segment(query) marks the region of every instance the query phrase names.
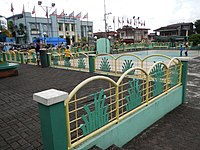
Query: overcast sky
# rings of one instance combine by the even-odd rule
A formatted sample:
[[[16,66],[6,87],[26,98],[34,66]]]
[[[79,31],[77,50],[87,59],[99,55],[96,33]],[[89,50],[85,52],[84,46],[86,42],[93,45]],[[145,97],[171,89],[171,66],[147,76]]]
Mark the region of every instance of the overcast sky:
[[[106,0],[106,11],[107,13],[111,12],[112,14],[108,16],[107,21],[110,26],[114,29],[113,20],[113,16],[115,16],[115,29],[119,28],[118,27],[118,16],[122,21],[122,16],[125,21],[124,25],[127,24],[127,18],[130,20],[133,16],[140,17],[141,21],[145,20],[145,27],[151,29],[151,32],[159,27],[181,22],[194,22],[198,19],[200,19],[200,13],[199,9],[200,5],[200,0]],[[82,14],[82,18],[88,12],[88,20],[93,22],[94,32],[105,31],[105,24],[103,20],[104,18],[104,0],[43,0],[42,6],[51,6],[51,2],[56,4],[55,8],[53,8],[51,12],[56,8],[59,15],[64,9],[65,13],[70,14],[73,10],[76,16],[80,11]],[[45,13],[40,6],[37,6],[38,0],[1,0],[0,9],[0,15],[7,17],[11,16],[12,12],[10,11],[11,7],[11,3],[13,3],[14,10],[14,14],[18,14],[22,12],[23,4],[24,4],[26,13],[27,11],[31,12],[35,4],[36,9],[37,17],[45,17]],[[121,23],[119,26],[121,27]]]

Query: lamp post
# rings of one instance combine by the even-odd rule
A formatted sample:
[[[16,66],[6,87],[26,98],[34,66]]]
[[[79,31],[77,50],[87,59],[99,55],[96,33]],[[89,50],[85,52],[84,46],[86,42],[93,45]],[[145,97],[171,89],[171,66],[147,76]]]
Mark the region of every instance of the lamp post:
[[[94,36],[95,44],[95,50],[97,53],[97,36]]]
[[[43,34],[44,40],[45,45],[46,43],[46,37],[47,33],[45,31]]]
[[[106,48],[106,54],[107,52],[107,28],[108,26],[107,21],[107,17],[111,14],[113,14],[111,12],[107,13],[106,12],[106,5],[105,0],[104,1],[104,14],[105,28],[105,38],[106,42],[105,40]]]
[[[109,42],[109,47],[111,47],[111,36],[110,35],[108,36]]]
[[[42,6],[42,1],[38,1],[38,5],[42,7],[41,8],[45,11],[47,19],[47,36],[49,36],[49,21],[48,16],[52,8],[55,7],[55,3],[52,3],[50,7],[48,6]]]

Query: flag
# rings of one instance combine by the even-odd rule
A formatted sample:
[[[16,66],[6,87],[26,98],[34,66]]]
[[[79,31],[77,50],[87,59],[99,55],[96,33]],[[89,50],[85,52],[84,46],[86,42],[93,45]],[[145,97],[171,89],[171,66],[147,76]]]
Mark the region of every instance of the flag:
[[[60,18],[64,16],[65,16],[64,9],[63,10],[59,16],[58,14],[58,18]],[[57,13],[57,12],[56,11],[56,13]]]
[[[22,14],[26,13],[25,12],[24,3],[23,5]]]
[[[32,11],[32,14],[35,14],[35,5]]]
[[[57,15],[57,10],[56,8],[54,12],[53,11],[51,15]]]
[[[118,23],[122,23],[121,22],[119,18],[118,16]]]
[[[115,16],[113,16],[113,23],[115,23]]]
[[[132,23],[132,19],[130,19],[130,26]]]
[[[138,17],[137,19],[138,21],[140,17]]]
[[[15,11],[14,10],[12,2],[11,5],[11,12]]]
[[[70,14],[69,15],[70,18],[74,18],[74,11]]]
[[[122,16],[122,25],[124,22],[124,20]]]
[[[127,17],[127,24],[129,24],[129,21]]]
[[[78,18],[80,19],[81,17],[81,12],[78,14],[77,14],[75,18],[79,19]]]
[[[135,16],[133,16],[133,19],[135,19]]]
[[[48,12],[47,10],[45,16],[48,17]]]
[[[88,20],[88,12],[83,18],[83,19],[87,18]]]
[[[145,27],[145,20],[143,24]]]

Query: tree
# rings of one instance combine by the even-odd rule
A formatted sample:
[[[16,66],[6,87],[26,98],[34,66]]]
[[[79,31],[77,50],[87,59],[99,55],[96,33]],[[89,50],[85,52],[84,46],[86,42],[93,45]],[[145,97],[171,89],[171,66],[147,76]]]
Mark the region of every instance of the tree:
[[[15,27],[12,21],[9,21],[8,24],[8,29],[12,35],[12,36],[16,38],[16,34],[15,31],[16,25]]]
[[[190,42],[193,42],[193,46],[198,46],[196,45],[200,44],[200,34],[194,34],[190,36],[189,39]]]
[[[200,33],[200,20],[196,20],[195,25],[194,23],[196,30],[196,31],[199,35]]]

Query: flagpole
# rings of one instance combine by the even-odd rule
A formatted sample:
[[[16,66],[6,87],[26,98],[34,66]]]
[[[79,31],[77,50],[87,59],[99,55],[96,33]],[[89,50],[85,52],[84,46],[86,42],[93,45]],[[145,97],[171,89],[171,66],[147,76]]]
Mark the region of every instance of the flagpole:
[[[25,24],[25,29],[27,35],[27,24],[25,11],[24,4],[23,5],[23,12]],[[27,41],[27,40],[26,38],[25,41],[25,45]]]
[[[36,30],[38,30],[37,25],[37,21],[36,17],[35,6],[34,7],[35,19]]]
[[[88,47],[89,45],[89,41],[88,32],[89,34],[88,29],[88,16],[87,19],[87,35]]]
[[[114,28],[114,32],[115,30],[115,16],[113,20]]]
[[[118,29],[119,27],[119,16],[118,18]]]

